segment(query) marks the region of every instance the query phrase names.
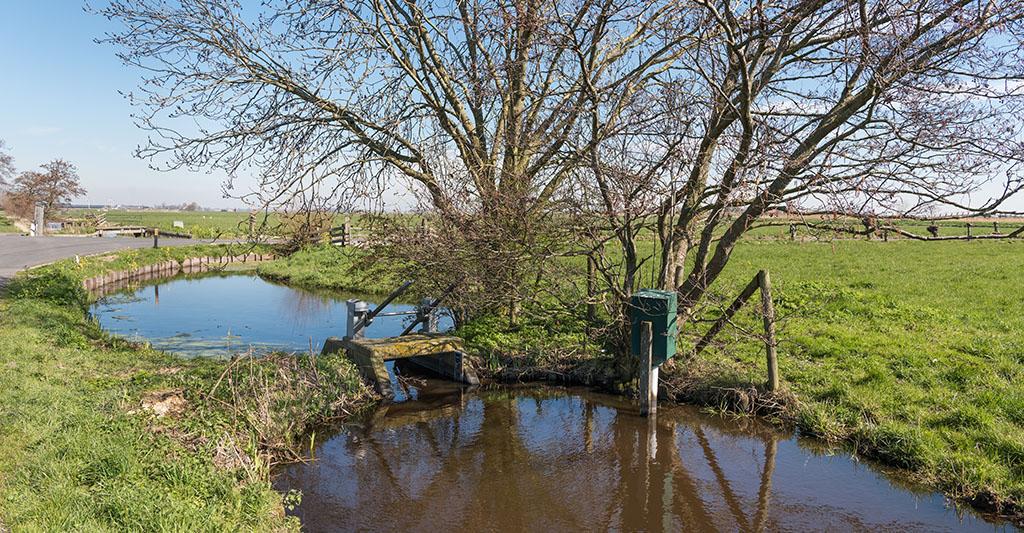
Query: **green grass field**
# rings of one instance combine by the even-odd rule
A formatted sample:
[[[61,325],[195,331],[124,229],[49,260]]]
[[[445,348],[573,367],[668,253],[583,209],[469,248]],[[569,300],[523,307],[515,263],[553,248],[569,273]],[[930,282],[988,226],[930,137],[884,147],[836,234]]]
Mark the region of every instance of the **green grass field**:
[[[108,210],[68,209],[63,213],[70,217],[82,217],[89,214],[105,213],[108,224],[131,226],[155,227],[167,232],[185,232],[202,239],[243,237],[247,235],[249,212],[132,210]],[[746,240],[790,240],[789,219],[777,218],[766,218],[761,222],[778,225],[754,228],[747,235]],[[864,239],[847,233],[801,227],[797,231],[797,241]],[[950,220],[935,223],[940,227],[940,236],[952,236],[967,235],[965,221]],[[928,221],[897,221],[898,226],[920,235],[927,235]],[[276,236],[281,233],[279,215],[271,214],[267,219],[263,234]],[[973,222],[972,236],[991,235],[995,229],[992,222]],[[999,233],[1007,233],[1024,225],[1024,221],[1016,218],[999,221]],[[821,223],[858,230],[864,229],[859,222],[852,219]],[[356,227],[367,223],[358,214],[350,217]],[[401,215],[411,224],[418,221],[418,217],[414,215]],[[345,215],[336,216],[336,224],[341,225]],[[184,229],[174,227],[174,221],[182,221]],[[257,230],[262,220],[262,215],[258,215],[255,222]],[[898,240],[903,238],[891,233],[890,240]],[[4,231],[3,219],[0,214],[0,232]]]
[[[746,236],[746,240],[759,239],[767,239],[790,240],[789,219],[781,218],[766,218],[761,220],[760,227],[753,228]],[[1004,219],[996,221],[996,226],[991,220],[979,221],[972,221],[971,236],[993,235],[998,227],[999,234],[1005,234],[1024,226],[1024,219]],[[796,240],[866,239],[865,238],[840,231],[830,231],[826,229],[797,226]],[[944,220],[933,222],[939,228],[939,237],[960,236],[967,236],[966,220]],[[897,227],[920,236],[929,236],[927,229],[932,223],[919,220],[902,220],[891,223]],[[848,230],[863,231],[864,227],[858,220],[847,219],[835,221],[810,221],[820,226],[844,228]],[[889,240],[897,240],[907,238],[890,231]],[[880,240],[880,236],[873,236],[874,239]]]

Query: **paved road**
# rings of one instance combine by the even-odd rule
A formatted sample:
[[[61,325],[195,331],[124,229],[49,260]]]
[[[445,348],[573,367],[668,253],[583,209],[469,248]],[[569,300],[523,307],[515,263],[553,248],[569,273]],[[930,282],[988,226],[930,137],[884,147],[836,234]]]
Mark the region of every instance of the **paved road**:
[[[0,235],[0,288],[19,270],[48,263],[77,255],[87,255],[133,248],[144,248],[152,246],[152,238],[117,237],[113,238],[91,237],[29,237],[21,235]],[[202,243],[202,241],[184,239],[160,238],[160,246],[177,246]]]

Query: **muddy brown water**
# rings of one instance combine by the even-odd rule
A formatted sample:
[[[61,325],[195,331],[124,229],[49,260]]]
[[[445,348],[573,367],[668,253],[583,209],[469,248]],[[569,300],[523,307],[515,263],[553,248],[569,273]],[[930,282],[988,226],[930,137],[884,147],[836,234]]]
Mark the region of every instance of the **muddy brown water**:
[[[901,482],[843,452],[831,453],[755,420],[710,415],[688,406],[661,406],[655,419],[639,417],[636,407],[621,398],[580,389],[523,387],[470,392],[431,385],[417,399],[384,407],[353,420],[336,433],[319,441],[309,462],[290,465],[276,472],[276,489],[301,491],[301,504],[289,512],[299,517],[306,531],[982,531],[1011,531],[1010,524],[989,522],[972,512],[952,506],[940,495]]]

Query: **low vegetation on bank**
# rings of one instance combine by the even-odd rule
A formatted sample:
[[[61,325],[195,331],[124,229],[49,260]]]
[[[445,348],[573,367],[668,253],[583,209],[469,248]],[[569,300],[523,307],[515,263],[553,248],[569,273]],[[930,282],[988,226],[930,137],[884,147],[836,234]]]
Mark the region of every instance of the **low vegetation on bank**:
[[[81,288],[81,279],[108,270],[122,269],[199,255],[227,255],[232,252],[221,246],[132,251],[56,264],[20,274],[0,301],[0,350],[6,357],[0,372],[0,446],[6,451],[0,458],[0,513],[7,528],[48,530],[282,530],[299,525],[282,513],[286,497],[273,491],[268,480],[272,463],[290,458],[305,445],[308,431],[370,398],[351,365],[342,356],[298,357],[281,354],[263,358],[237,357],[231,360],[182,359],[105,334],[86,314],[87,296]]]

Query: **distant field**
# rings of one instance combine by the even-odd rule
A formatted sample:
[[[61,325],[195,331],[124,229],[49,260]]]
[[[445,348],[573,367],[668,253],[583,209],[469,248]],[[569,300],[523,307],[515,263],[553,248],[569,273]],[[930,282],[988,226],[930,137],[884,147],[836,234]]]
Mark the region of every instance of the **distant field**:
[[[169,211],[147,210],[143,211],[125,210],[105,210],[106,218],[109,224],[116,225],[154,227],[167,231],[190,233],[194,238],[234,237],[247,234],[249,216],[246,212],[194,211]],[[78,209],[67,210],[67,216],[80,217],[90,214],[98,214],[102,210]],[[268,225],[272,228],[277,228],[277,216],[271,216]],[[182,221],[185,229],[174,227],[174,221]],[[262,219],[258,215],[256,221],[257,229]]]
[[[68,209],[62,212],[66,217],[79,218],[88,215],[105,214],[108,225],[154,227],[167,232],[182,232],[191,234],[195,238],[207,239],[220,237],[225,238],[248,236],[249,224],[249,213],[244,211],[235,212],[209,211],[120,210],[76,209]],[[281,219],[278,214],[271,214],[264,220],[263,214],[257,214],[255,220],[255,230],[261,234],[274,236],[282,234]],[[364,223],[359,215],[351,215],[351,223],[357,227]],[[345,214],[337,214],[335,218],[335,224],[339,225],[344,222]],[[181,221],[185,228],[174,228],[174,221]]]

